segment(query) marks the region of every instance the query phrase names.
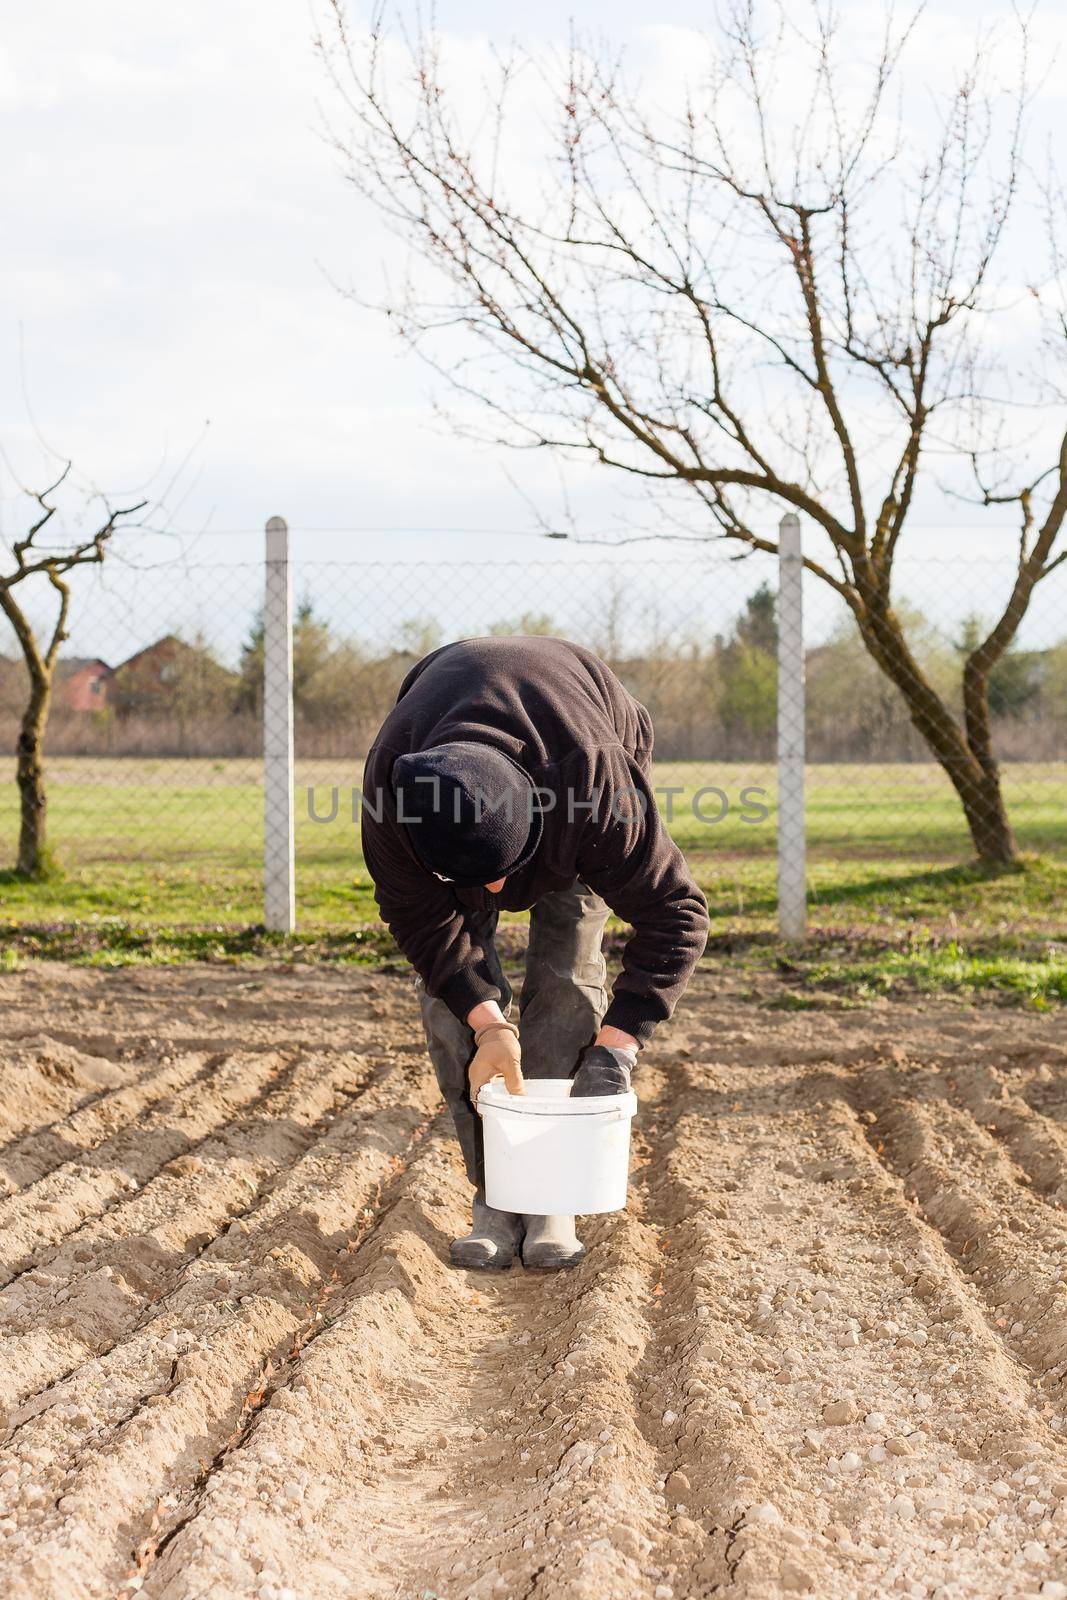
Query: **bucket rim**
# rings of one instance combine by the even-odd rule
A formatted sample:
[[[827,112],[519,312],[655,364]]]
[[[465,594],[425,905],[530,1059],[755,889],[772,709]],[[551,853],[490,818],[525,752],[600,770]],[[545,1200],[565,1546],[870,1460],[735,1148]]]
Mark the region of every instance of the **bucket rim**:
[[[489,1109],[521,1116],[560,1117],[594,1117],[618,1119],[624,1116],[635,1117],[638,1107],[637,1097],[633,1090],[611,1096],[553,1097],[528,1093],[521,1096],[512,1096],[502,1082],[494,1080],[480,1089],[477,1103],[479,1112]]]

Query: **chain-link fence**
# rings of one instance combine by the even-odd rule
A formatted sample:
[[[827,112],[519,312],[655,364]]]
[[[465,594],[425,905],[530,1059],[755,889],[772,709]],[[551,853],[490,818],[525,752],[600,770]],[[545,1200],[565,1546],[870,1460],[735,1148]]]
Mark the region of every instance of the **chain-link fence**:
[[[549,632],[577,640],[598,652],[653,714],[663,808],[721,922],[772,927],[776,913],[778,567],[771,556],[737,560],[729,547],[711,544],[681,558],[666,545],[605,552],[551,548],[551,559],[505,560],[506,542],[485,558],[345,561],[293,560],[293,682],[297,917],[305,929],[374,919],[372,891],[360,857],[354,802],[364,754],[413,662],[447,639],[490,633]],[[199,925],[257,923],[263,916],[264,802],[264,563],[189,559],[136,568],[126,564],[75,574],[70,637],[58,671],[46,747],[50,842],[64,873],[49,886],[0,883],[0,902],[16,917],[106,917]],[[807,881],[814,915],[837,921],[908,905],[910,887],[969,861],[974,848],[959,798],[894,688],[869,656],[843,603],[824,583],[805,574]],[[1007,808],[1020,848],[1053,859],[1067,858],[1067,568],[1037,589],[1019,637],[992,674],[990,704]],[[901,561],[897,601],[916,658],[945,703],[959,717],[963,655],[1005,603],[1011,571],[997,560]],[[18,819],[13,756],[25,682],[14,639],[0,636],[0,750],[10,752],[0,790],[0,865],[14,858]]]

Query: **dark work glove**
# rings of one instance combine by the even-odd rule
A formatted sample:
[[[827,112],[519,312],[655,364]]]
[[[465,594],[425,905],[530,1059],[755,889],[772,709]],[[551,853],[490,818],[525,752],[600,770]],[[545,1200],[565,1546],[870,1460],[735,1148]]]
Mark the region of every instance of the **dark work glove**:
[[[636,1061],[636,1052],[615,1047],[591,1044],[583,1053],[573,1081],[572,1097],[613,1095],[628,1092],[631,1086],[631,1074]]]

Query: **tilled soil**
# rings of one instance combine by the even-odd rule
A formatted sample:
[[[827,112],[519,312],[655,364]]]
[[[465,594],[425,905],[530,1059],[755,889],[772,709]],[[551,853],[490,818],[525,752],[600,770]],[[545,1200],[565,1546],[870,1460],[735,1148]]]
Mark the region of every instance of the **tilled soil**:
[[[469,1196],[422,1048],[411,985],[384,974],[197,968],[101,973],[42,967],[0,978],[0,1434],[0,1586],[11,1599],[348,1600],[352,1597],[633,1600],[725,1596],[1067,1596],[1067,1047],[1061,1019],[941,1002],[796,1014],[735,999],[720,975],[703,974],[640,1066],[631,1209],[583,1224],[590,1254],[577,1272],[559,1275],[455,1273],[446,1262]]]

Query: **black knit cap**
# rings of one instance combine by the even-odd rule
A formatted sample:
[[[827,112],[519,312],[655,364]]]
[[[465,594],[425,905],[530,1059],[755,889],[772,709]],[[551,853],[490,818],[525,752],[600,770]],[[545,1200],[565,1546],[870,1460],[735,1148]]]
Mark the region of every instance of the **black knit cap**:
[[[393,785],[398,801],[398,815],[421,862],[431,871],[461,887],[479,887],[511,875],[527,864],[540,842],[543,821],[531,779],[515,761],[492,746],[466,741],[457,741],[399,757],[393,767]]]

